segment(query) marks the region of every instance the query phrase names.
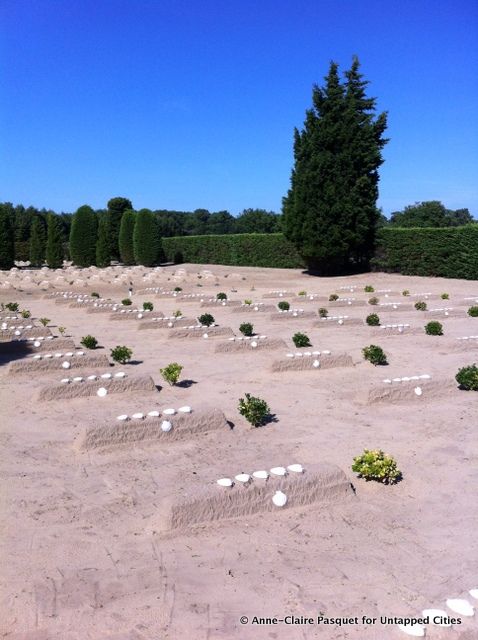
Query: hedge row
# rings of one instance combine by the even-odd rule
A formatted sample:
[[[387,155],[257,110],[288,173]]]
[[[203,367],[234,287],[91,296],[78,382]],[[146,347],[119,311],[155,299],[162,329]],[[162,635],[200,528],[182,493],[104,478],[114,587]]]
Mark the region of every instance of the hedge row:
[[[378,271],[397,272],[406,275],[429,276],[468,279],[478,279],[478,223],[459,227],[449,228],[382,228],[378,233],[376,254],[372,262],[373,269]]]
[[[304,265],[294,246],[280,233],[273,234],[242,234],[220,235],[187,236],[162,238],[162,248],[164,252],[166,261],[178,263],[182,262],[202,264],[219,264],[235,266],[247,266],[281,268],[302,268]]]

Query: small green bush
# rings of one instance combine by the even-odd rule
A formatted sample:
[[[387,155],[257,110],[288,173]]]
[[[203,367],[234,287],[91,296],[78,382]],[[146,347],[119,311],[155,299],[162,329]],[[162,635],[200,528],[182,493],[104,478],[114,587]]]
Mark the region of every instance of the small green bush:
[[[366,323],[370,326],[379,326],[380,324],[380,320],[378,315],[376,314],[369,314],[366,318]]]
[[[91,296],[89,297],[100,298],[100,294],[97,292],[93,292],[89,295]]]
[[[362,351],[364,358],[370,362],[374,365],[387,365],[387,360],[386,355],[381,347],[374,345],[370,345],[370,346],[363,348]]]
[[[365,449],[362,455],[355,457],[353,461],[352,470],[367,481],[372,480],[378,481],[387,484],[393,484],[400,480],[402,475],[400,471],[397,467],[396,461],[392,457],[380,450],[369,450]]]
[[[244,304],[249,306],[250,305],[252,304],[252,300],[248,299],[246,299],[245,301],[244,299]]]
[[[198,317],[198,321],[200,325],[206,326],[208,327],[215,323],[215,321],[214,317],[210,314],[209,313],[205,313]]]
[[[304,290],[300,291],[298,293],[299,296],[306,296],[307,294],[308,293]]]
[[[63,336],[64,335],[66,331],[66,327],[62,326],[59,326],[58,329],[59,333]]]
[[[364,291],[368,293],[373,293],[375,291],[374,287],[370,285],[366,285],[364,288]]]
[[[372,297],[368,300],[368,304],[372,305],[373,306],[378,305],[379,301],[380,300],[376,297]]]
[[[182,288],[180,287],[175,287],[174,290],[176,292],[181,292],[182,290]]]
[[[173,317],[178,318],[182,316],[182,311],[178,309],[173,312]]]
[[[266,401],[256,397],[251,396],[250,394],[246,393],[244,398],[240,398],[238,408],[240,414],[254,427],[258,427],[265,424],[270,414],[270,409]]]
[[[441,323],[437,321],[431,321],[425,325],[425,331],[427,335],[434,335],[439,336],[443,335],[443,327]]]
[[[449,298],[449,294],[447,293],[442,293],[440,297],[442,298],[440,299],[448,300]]]
[[[417,301],[414,306],[416,310],[424,311],[427,309],[427,305],[425,302],[421,301]]]
[[[183,366],[179,365],[180,364],[174,362],[169,364],[164,368],[160,369],[160,373],[165,381],[172,386],[178,382]]]
[[[280,301],[277,306],[278,306],[279,309],[283,311],[286,311],[290,309],[290,304],[286,301]]]
[[[152,302],[145,301],[147,302],[143,302],[143,310],[146,311],[153,311],[154,307],[154,306]]]
[[[31,317],[31,312],[28,310],[25,309],[20,312],[21,317],[26,319]]]
[[[117,346],[113,349],[111,349],[111,356],[114,361],[122,364],[126,364],[131,358],[133,353],[132,350],[125,346]]]
[[[333,294],[329,295],[329,302],[331,302],[335,301],[339,299],[339,296],[336,294]]]
[[[478,306],[471,306],[468,310],[467,312],[469,316],[474,317],[478,317]]]
[[[402,295],[406,297],[410,295],[410,291],[408,290],[403,290],[402,293]]]
[[[245,336],[250,337],[254,335],[254,328],[252,324],[250,323],[242,323],[239,328],[240,332]]]
[[[130,298],[126,298],[121,301],[122,305],[127,306],[133,305],[132,304],[132,300]]]
[[[5,305],[5,308],[12,312],[17,312],[19,308],[19,304],[15,302],[10,302]]]
[[[459,385],[461,389],[465,390],[469,390],[478,391],[478,368],[475,363],[474,365],[467,366],[460,369],[456,375],[455,378]]]
[[[39,319],[40,323],[45,327],[48,325],[51,320],[45,317],[43,317]]]
[[[312,346],[309,338],[306,334],[298,332],[292,336],[292,340],[297,348],[301,348],[308,347]]]
[[[88,336],[85,336],[81,339],[80,344],[89,349],[96,349],[98,345],[98,342],[96,338],[90,335],[86,335]]]
[[[227,294],[223,292],[220,292],[216,294],[216,299],[219,300],[227,300]]]
[[[318,313],[321,318],[326,318],[328,315],[328,310],[325,308],[319,308]]]

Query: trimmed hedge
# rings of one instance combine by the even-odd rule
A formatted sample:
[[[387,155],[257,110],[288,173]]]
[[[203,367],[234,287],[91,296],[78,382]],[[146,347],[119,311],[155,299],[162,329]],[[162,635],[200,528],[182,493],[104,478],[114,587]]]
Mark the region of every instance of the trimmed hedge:
[[[187,236],[162,238],[162,247],[167,261],[177,263],[183,262],[201,264],[221,264],[225,265],[282,268],[304,268],[304,263],[293,245],[280,233],[273,234],[241,234],[219,235]]]
[[[472,224],[459,227],[449,228],[383,228],[379,230],[377,238],[377,248],[372,264],[374,271],[398,272],[404,275],[433,276],[438,277],[470,279],[478,279],[478,224]]]

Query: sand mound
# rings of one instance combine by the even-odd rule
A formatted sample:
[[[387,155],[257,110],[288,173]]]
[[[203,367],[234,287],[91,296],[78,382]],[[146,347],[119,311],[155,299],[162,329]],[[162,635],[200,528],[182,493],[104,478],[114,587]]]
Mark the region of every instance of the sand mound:
[[[272,362],[271,369],[274,372],[294,370],[317,370],[328,369],[338,367],[349,367],[353,366],[353,361],[351,355],[344,353],[339,353],[335,354],[318,354],[310,356],[294,357],[286,358]]]
[[[159,318],[163,318],[165,313],[158,311],[154,311],[150,312],[139,310],[134,310],[132,311],[128,310],[124,312],[118,310],[113,313],[109,316],[109,320],[116,321],[122,321],[133,320],[137,321],[146,319]]]
[[[108,394],[121,393],[125,393],[139,391],[155,391],[156,389],[153,379],[149,376],[139,376],[135,377],[128,377],[120,379],[99,379],[95,381],[87,381],[55,384],[46,386],[40,391],[39,400],[45,401],[95,396],[100,387],[107,388]]]
[[[453,318],[459,317],[463,318],[467,317],[466,313],[464,309],[453,308],[449,307],[450,308],[444,308],[430,309],[423,314],[425,318],[430,319]]]
[[[363,325],[364,322],[363,319],[355,317],[350,317],[346,315],[330,315],[325,318],[321,318],[312,324],[314,328],[324,328],[339,327],[354,325]]]
[[[60,372],[62,371],[66,373],[72,369],[84,368],[109,367],[109,361],[107,355],[104,354],[100,355],[90,355],[56,358],[38,360],[34,360],[30,358],[15,362],[10,365],[9,373],[16,374],[53,371],[54,372]],[[64,369],[61,364],[67,360],[70,364],[70,369]]]
[[[87,313],[91,314],[92,313],[109,313],[122,306],[119,302],[117,303],[105,303],[101,304],[101,303],[96,306],[92,305],[87,305]]]
[[[209,338],[224,336],[229,336],[233,334],[231,327],[199,327],[195,328],[172,329],[168,336],[170,338],[202,338],[206,336]]]
[[[8,329],[6,330],[0,330],[0,341],[21,340],[32,338],[45,337],[53,335],[49,328],[39,327],[34,327],[31,329],[25,329],[21,330],[17,329],[13,330]]]
[[[370,336],[373,338],[379,339],[384,336],[394,336],[415,335],[419,335],[424,334],[424,329],[421,327],[412,327],[408,324],[395,324],[391,325],[380,325],[376,327],[370,327]]]
[[[350,482],[344,472],[336,466],[324,463],[308,466],[304,473],[291,473],[285,476],[271,476],[266,480],[257,480],[245,485],[238,482],[230,489],[217,485],[215,480],[208,479],[206,484],[186,488],[182,493],[170,497],[161,503],[158,514],[154,516],[151,526],[152,531],[164,532],[184,529],[193,525],[226,519],[248,516],[255,514],[282,510],[288,508],[297,508],[317,504],[326,504],[353,497],[354,493]],[[287,497],[286,505],[280,508],[274,505],[272,498],[276,491],[282,491]]]
[[[367,397],[366,403],[371,404],[387,402],[390,403],[409,402],[412,400],[416,402],[425,402],[430,399],[437,399],[442,398],[444,394],[457,390],[457,385],[453,381],[447,380],[435,380],[419,380],[389,384],[383,384],[369,390]],[[420,388],[422,392],[419,396],[415,391],[416,388]],[[360,396],[356,400],[361,401]]]
[[[138,329],[169,329],[177,327],[185,327],[190,326],[193,320],[190,318],[181,317],[177,318],[170,318],[159,318],[155,321],[144,320],[138,325]]]
[[[249,340],[241,340],[237,338],[234,341],[230,340],[216,344],[215,348],[215,352],[222,353],[230,353],[266,350],[272,350],[281,348],[285,349],[287,346],[284,340],[280,339],[268,339],[270,338],[262,339],[253,337]],[[251,343],[256,343],[254,348]]]
[[[448,348],[453,351],[473,351],[478,349],[478,335],[472,335],[474,336],[469,336],[457,338],[451,343],[447,343]]]
[[[118,421],[108,425],[87,427],[75,442],[75,447],[80,451],[87,451],[93,449],[115,446],[136,442],[153,441],[175,442],[180,440],[191,439],[200,434],[215,430],[230,429],[223,413],[217,409],[202,409],[189,414],[176,414],[172,416],[161,416],[157,418],[147,418],[143,420],[122,422]],[[173,426],[171,431],[165,432],[161,429],[161,425],[164,420],[171,422]]]
[[[270,314],[270,320],[287,320],[298,319],[311,318],[318,317],[316,313],[312,311],[294,310],[288,311],[277,311]]]
[[[73,340],[69,338],[55,338],[51,340],[42,340],[38,347],[34,346],[34,341],[28,340],[17,340],[6,342],[0,344],[0,353],[12,353],[17,352],[22,353],[26,356],[44,352],[51,352],[60,350],[75,351],[75,345]]]
[[[273,312],[277,310],[277,308],[275,305],[262,303],[258,303],[254,304],[248,305],[243,304],[240,306],[234,307],[232,310],[233,313],[242,313],[265,312]]]
[[[224,307],[239,307],[242,303],[238,300],[222,300],[213,299],[209,300],[205,300],[200,303],[200,307],[205,308],[210,308],[215,307],[215,308],[223,306]]]
[[[262,296],[263,299],[278,299],[290,297],[294,298],[296,297],[296,293],[289,291],[282,290],[280,291],[273,291],[266,293],[265,292]]]
[[[362,307],[368,304],[365,300],[351,299],[339,299],[334,301],[327,301],[327,306],[331,308],[352,307]]]

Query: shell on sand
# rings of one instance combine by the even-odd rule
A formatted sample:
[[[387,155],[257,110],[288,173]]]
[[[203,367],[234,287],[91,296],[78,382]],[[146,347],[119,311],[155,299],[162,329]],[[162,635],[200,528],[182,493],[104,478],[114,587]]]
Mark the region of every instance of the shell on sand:
[[[447,599],[446,602],[447,607],[456,613],[465,616],[470,617],[474,615],[474,608],[467,600],[463,599]]]
[[[224,487],[232,487],[233,485],[233,481],[229,478],[222,478],[217,480],[217,484]]]
[[[242,473],[235,476],[235,480],[242,483],[246,483],[250,481],[251,477],[250,475],[245,473]]]
[[[265,470],[259,470],[252,473],[253,477],[257,479],[266,479],[269,477],[269,473]]]
[[[419,624],[405,625],[401,624],[397,625],[399,629],[408,635],[416,637],[425,637],[425,630],[423,626]]]
[[[276,506],[281,507],[285,506],[287,502],[287,496],[281,491],[276,491],[272,499],[272,501]]]
[[[279,466],[280,467],[275,467],[270,469],[270,472],[274,475],[281,476],[285,476],[287,473],[287,471],[285,467]]]
[[[106,388],[102,387],[100,387],[97,391],[97,396],[100,397],[104,397],[106,396],[108,392]]]
[[[163,421],[161,425],[161,429],[163,432],[167,432],[171,431],[172,427],[172,423],[169,421]]]
[[[304,471],[304,469],[302,465],[300,464],[292,464],[287,466],[287,470],[297,473],[303,473]]]

